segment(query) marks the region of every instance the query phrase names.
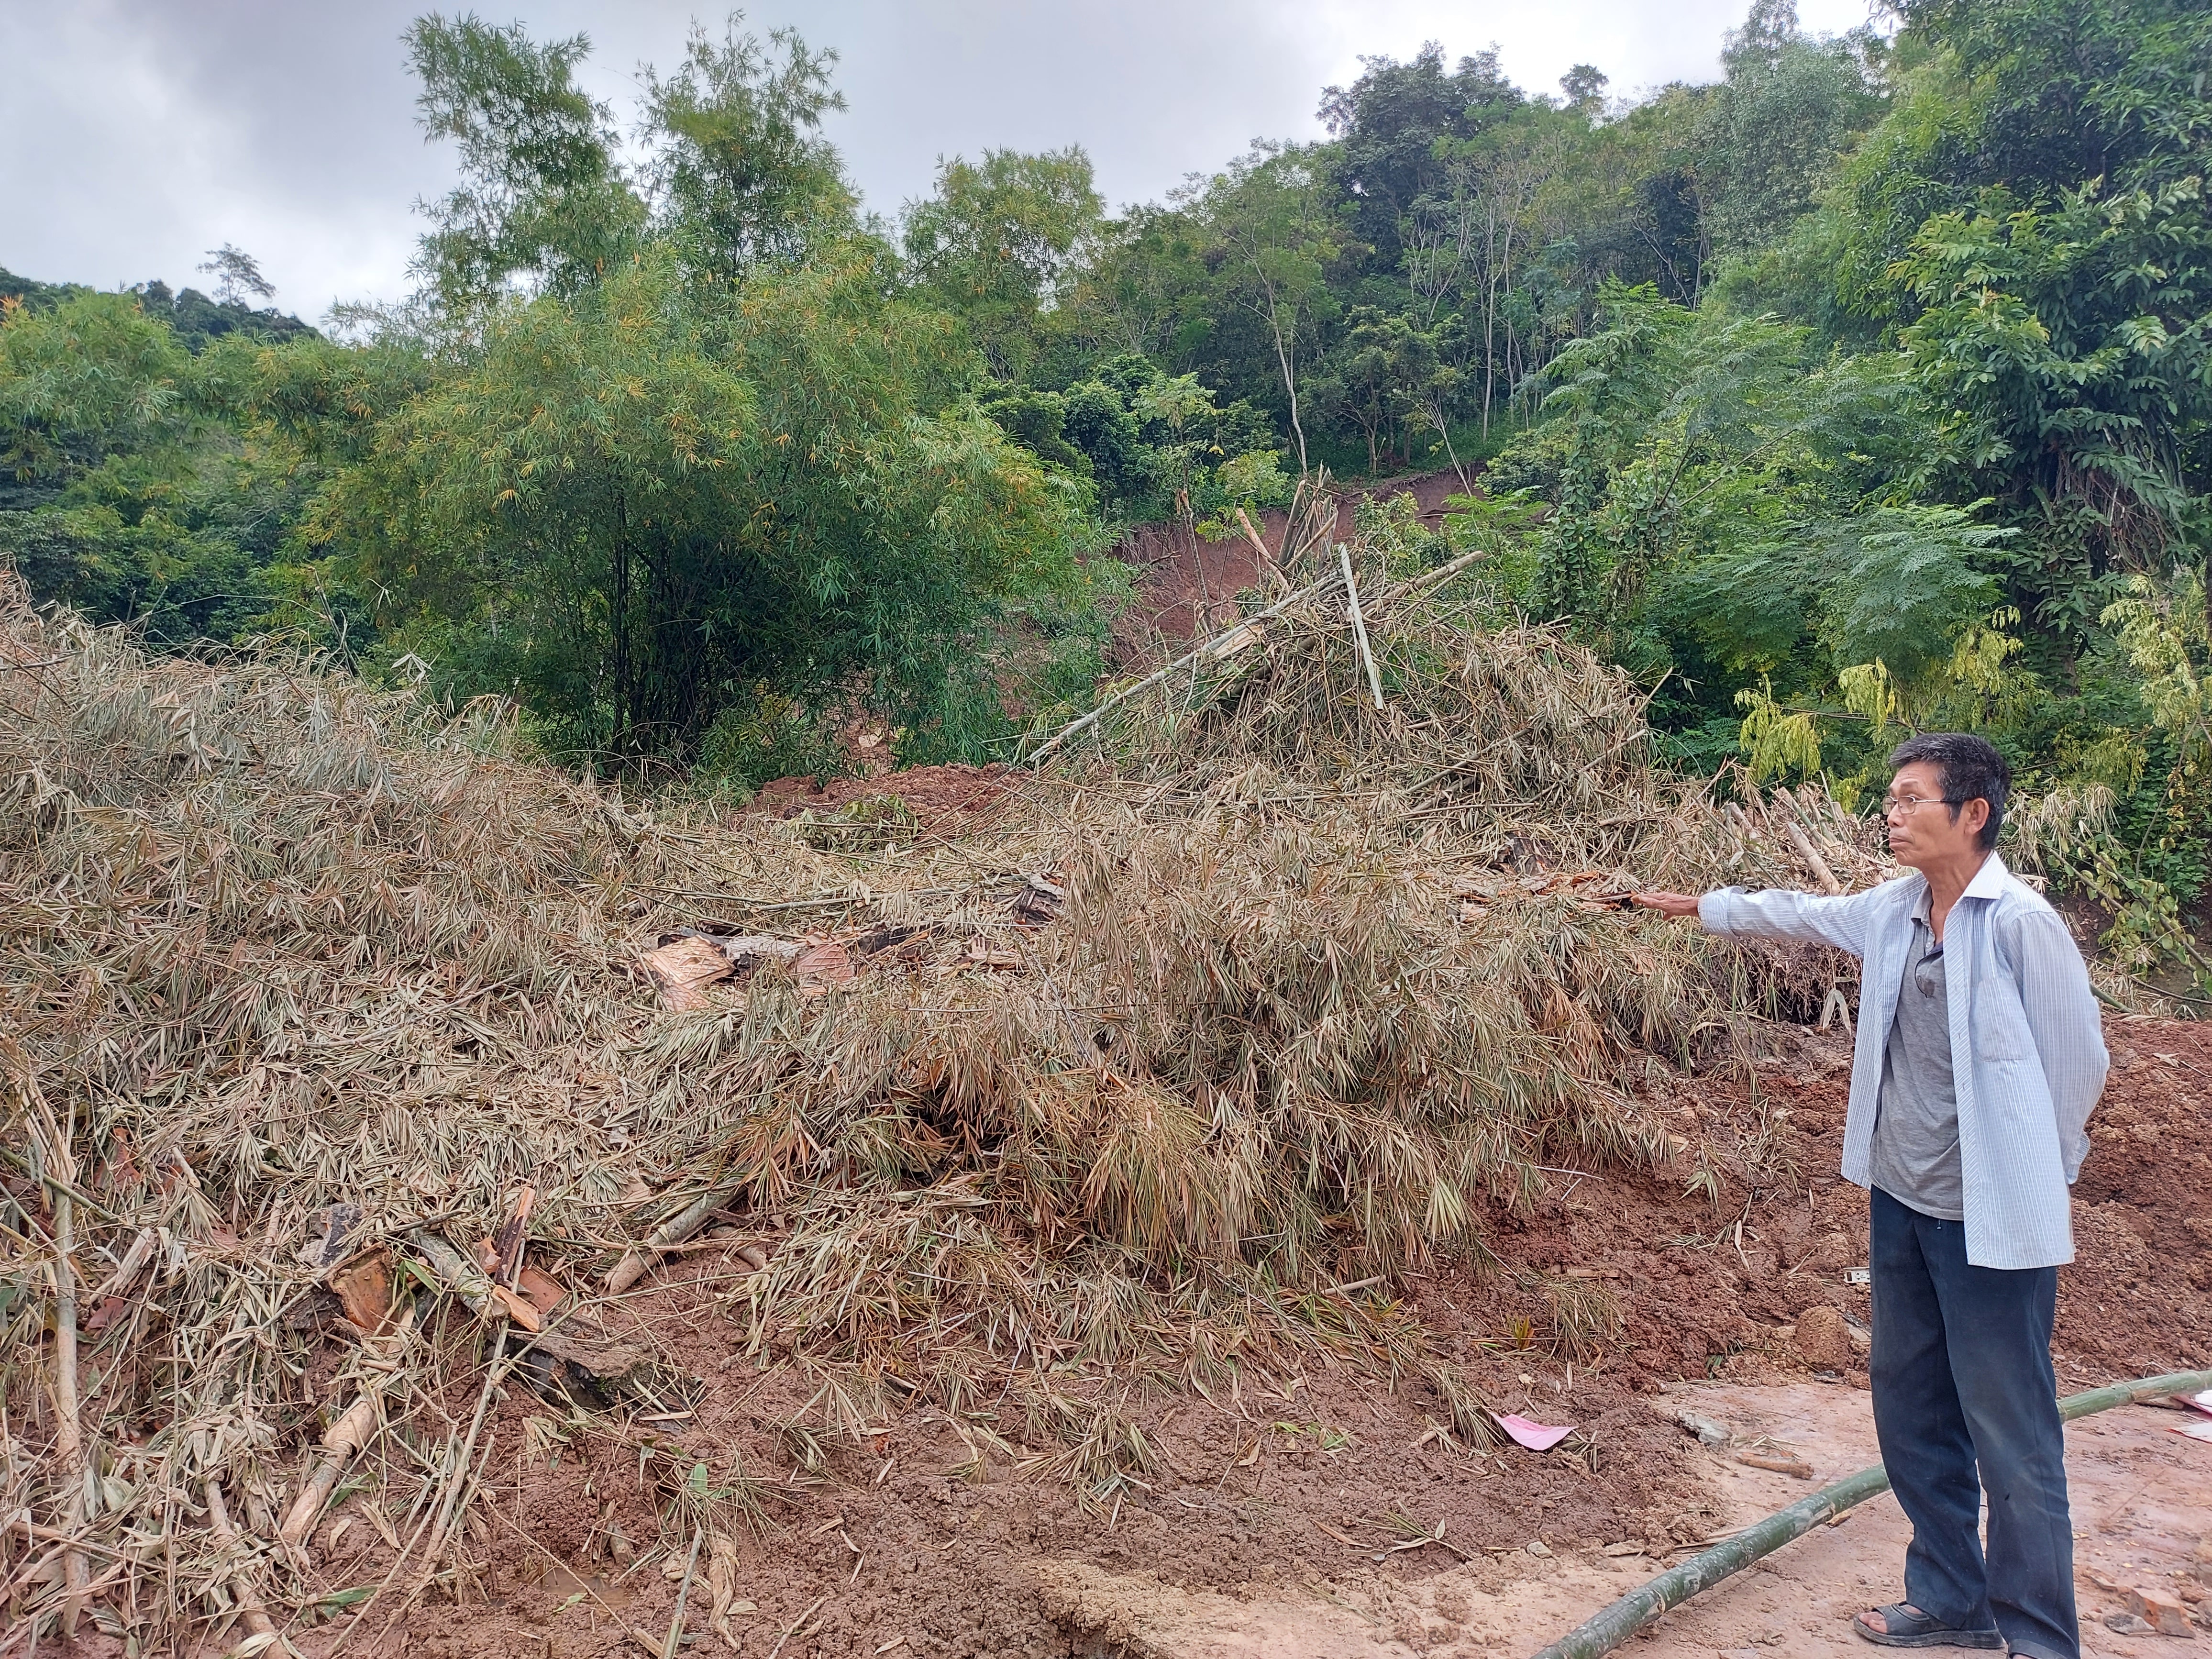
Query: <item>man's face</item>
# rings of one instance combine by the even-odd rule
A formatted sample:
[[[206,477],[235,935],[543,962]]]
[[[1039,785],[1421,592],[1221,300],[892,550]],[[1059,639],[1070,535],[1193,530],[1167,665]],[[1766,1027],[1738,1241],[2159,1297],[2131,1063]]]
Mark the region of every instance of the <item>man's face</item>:
[[[1987,804],[1978,800],[1966,804],[1954,814],[1943,800],[1945,792],[1939,769],[1930,763],[1917,763],[1899,769],[1889,785],[1886,817],[1890,848],[1898,862],[1911,868],[1978,854],[1977,836],[1988,815]]]

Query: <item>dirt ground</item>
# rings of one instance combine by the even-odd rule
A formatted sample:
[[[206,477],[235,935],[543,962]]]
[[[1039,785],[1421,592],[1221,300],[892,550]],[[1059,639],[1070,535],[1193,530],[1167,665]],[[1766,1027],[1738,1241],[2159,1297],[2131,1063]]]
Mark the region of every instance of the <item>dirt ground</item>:
[[[945,836],[985,818],[1000,805],[1011,787],[1006,766],[999,764],[979,766],[955,763],[905,769],[890,775],[878,769],[819,782],[811,776],[792,776],[767,782],[741,812],[792,818],[806,811],[822,816],[858,803],[894,797],[902,802],[923,830]]]
[[[1620,1540],[1608,1550],[1556,1551],[1547,1559],[1514,1557],[1506,1583],[1491,1561],[1449,1565],[1425,1577],[1345,1581],[1334,1602],[1304,1593],[1243,1599],[1054,1562],[1039,1575],[1048,1595],[1082,1624],[1136,1652],[1195,1659],[1249,1655],[1368,1659],[1532,1653],[1613,1600],[1686,1557],[1641,1540]],[[2199,1635],[2119,1636],[2103,1621],[2127,1614],[2124,1588],[2160,1591],[2198,1613],[2199,1632],[2212,1628],[2212,1601],[2197,1572],[2199,1545],[2212,1528],[2212,1446],[2172,1434],[2175,1413],[2132,1406],[2069,1425],[2068,1462],[2085,1659],[2182,1659]],[[1637,1659],[1865,1658],[1875,1650],[1850,1632],[1850,1620],[1868,1607],[1895,1601],[1910,1528],[1893,1498],[1885,1492],[1663,1617],[1629,1646]],[[1747,1440],[1802,1455],[1814,1473],[1805,1480],[1741,1466],[1723,1449],[1692,1454],[1716,1501],[1717,1531],[1747,1524],[1877,1460],[1869,1396],[1859,1390],[1803,1382],[1776,1385],[1702,1384],[1668,1389],[1654,1411],[1690,1410]]]
[[[1799,1449],[1825,1480],[1871,1460],[1863,1365],[1850,1332],[1864,1316],[1864,1195],[1835,1176],[1849,1060],[1844,1036],[1777,1027],[1755,1080],[1666,1076],[1650,1091],[1705,1152],[1710,1182],[1689,1162],[1641,1176],[1556,1169],[1533,1212],[1491,1217],[1492,1262],[1456,1261],[1389,1288],[1437,1336],[1492,1408],[1577,1430],[1558,1450],[1466,1453],[1440,1432],[1449,1408],[1419,1383],[1386,1389],[1323,1362],[1297,1376],[1252,1375],[1216,1398],[1139,1385],[1124,1404],[1157,1453],[1146,1482],[1106,1514],[1085,1514],[1064,1484],[1023,1474],[972,1432],[983,1425],[1020,1453],[1026,1425],[986,1401],[959,1423],[934,1408],[886,1412],[860,1444],[807,1469],[781,1425],[817,1386],[801,1364],[744,1354],[734,1251],[775,1238],[736,1233],[672,1262],[621,1304],[623,1318],[707,1385],[694,1414],[655,1421],[611,1415],[557,1423],[519,1385],[495,1403],[487,1427],[498,1449],[468,1572],[392,1626],[374,1616],[346,1642],[352,1654],[588,1656],[662,1650],[685,1567],[657,1545],[672,1471],[737,1460],[759,1485],[759,1526],[739,1541],[730,1641],[707,1631],[703,1562],[686,1601],[690,1652],[751,1655],[1462,1654],[1538,1646],[1652,1572],[1665,1551],[1726,1530],[1808,1488],[1717,1458],[1667,1418],[1680,1403]],[[2067,1389],[2212,1362],[2212,1024],[2112,1019],[2116,1067],[2075,1202],[2080,1260],[2063,1274],[2057,1348]],[[1822,1653],[1858,1604],[1893,1599],[1902,1525],[1887,1499],[1670,1620],[1638,1650],[1671,1655],[1755,1649]],[[2132,1408],[2077,1426],[2070,1442],[2086,1516],[2083,1559],[2112,1572],[2166,1571],[2193,1515],[2212,1514],[2212,1446],[2164,1433],[2158,1414]],[[334,1508],[309,1547],[332,1595],[380,1580],[392,1523],[363,1494]],[[1562,1293],[1621,1322],[1602,1359],[1575,1365],[1552,1349]],[[330,1652],[348,1620],[288,1632],[303,1654]],[[463,1415],[475,1395],[471,1366],[446,1410]],[[2085,1585],[2085,1619],[2113,1605]]]

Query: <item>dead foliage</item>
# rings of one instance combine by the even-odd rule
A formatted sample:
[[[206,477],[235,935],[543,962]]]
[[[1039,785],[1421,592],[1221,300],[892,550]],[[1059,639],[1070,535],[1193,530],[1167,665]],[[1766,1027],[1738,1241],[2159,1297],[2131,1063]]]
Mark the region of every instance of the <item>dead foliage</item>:
[[[1248,1388],[1318,1360],[1426,1380],[1460,1443],[1488,1438],[1487,1411],[1390,1297],[1393,1277],[1439,1253],[1478,1254],[1487,1207],[1530,1203],[1554,1166],[1660,1163],[1671,1149],[1634,1094],[1648,1067],[1713,1056],[1745,999],[1811,1014],[1824,985],[1809,959],[1727,948],[1619,908],[1630,882],[1806,881],[1773,812],[1812,824],[1846,880],[1867,874],[1817,800],[1734,817],[1651,769],[1638,690],[1551,631],[1478,632],[1448,599],[1383,586],[1364,593],[1382,710],[1335,601],[1291,603],[1245,642],[1116,712],[963,836],[921,836],[891,807],[789,822],[644,805],[530,760],[504,704],[443,710],[274,650],[217,662],[147,658],[125,637],[0,601],[0,1492],[10,1616],[134,1632],[143,1652],[243,1620],[391,1617],[418,1594],[464,1594],[488,1399],[504,1379],[544,1393],[546,1448],[581,1413],[681,1414],[689,1383],[675,1359],[605,1335],[605,1299],[709,1225],[737,1224],[718,1304],[733,1350],[818,1382],[784,1436],[802,1465],[862,1445],[888,1410],[929,1400],[987,1461],[1109,1501],[1154,1455],[1125,1407],[1139,1387]],[[312,1565],[321,1488],[366,1481],[399,1557],[369,1600],[317,1601]],[[732,1524],[769,1524],[750,1477],[698,1468],[666,1482],[665,1522],[725,1617]],[[1599,1364],[1620,1328],[1607,1294],[1565,1281],[1547,1287],[1563,1351]],[[337,1337],[350,1356],[316,1412],[299,1394],[300,1356]]]

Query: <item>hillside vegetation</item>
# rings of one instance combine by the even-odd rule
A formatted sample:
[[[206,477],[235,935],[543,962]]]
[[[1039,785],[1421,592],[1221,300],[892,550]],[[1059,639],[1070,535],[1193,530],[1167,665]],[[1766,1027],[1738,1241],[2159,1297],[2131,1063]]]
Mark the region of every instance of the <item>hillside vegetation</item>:
[[[1647,690],[1662,755],[1697,776],[1741,757],[1752,781],[1824,779],[1847,806],[1864,800],[1897,734],[1939,724],[1988,731],[2028,787],[2109,805],[2051,858],[2059,885],[2094,903],[2110,949],[2183,994],[2209,991],[2197,926],[2212,866],[2212,656],[2205,575],[2212,416],[2212,225],[2205,198],[2212,14],[2180,0],[1902,0],[1887,30],[1809,37],[1786,3],[1759,0],[1725,44],[1723,79],[1622,100],[1589,64],[1546,94],[1513,85],[1493,53],[1376,59],[1320,98],[1325,141],[1260,144],[1165,200],[1108,214],[1081,149],[952,159],[893,222],[864,213],[820,123],[838,103],[833,59],[787,32],[702,31],[619,112],[578,89],[586,43],[430,15],[409,31],[423,130],[458,155],[460,185],[428,205],[410,300],[301,331],[274,312],[158,288],[107,295],[9,280],[0,340],[0,545],[35,592],[180,650],[276,632],[445,699],[510,696],[544,752],[598,771],[715,791],[839,763],[838,730],[865,713],[908,761],[971,757],[1091,701],[1123,573],[1095,554],[1139,520],[1222,537],[1311,472],[1456,467],[1467,492],[1440,528],[1377,507],[1365,530],[1402,568],[1479,550],[1495,615],[1565,628]]]

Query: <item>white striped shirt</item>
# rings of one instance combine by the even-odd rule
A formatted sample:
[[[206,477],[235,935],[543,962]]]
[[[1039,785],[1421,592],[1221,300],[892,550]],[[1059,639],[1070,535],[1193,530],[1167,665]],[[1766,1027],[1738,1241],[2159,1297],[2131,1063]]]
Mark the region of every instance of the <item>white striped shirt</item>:
[[[2069,1190],[2088,1147],[2086,1123],[2101,1092],[2109,1065],[2098,1006],[2079,951],[2060,916],[1991,854],[1946,918],[1943,957],[1959,1126],[1967,1261],[1977,1267],[2019,1270],[2063,1264],[2073,1259]],[[1699,900],[1700,921],[1713,933],[1778,937],[1832,945],[1863,958],[1862,995],[1841,1168],[1844,1178],[1867,1187],[1885,1051],[1926,878],[1917,872],[1863,892],[1829,898],[1784,890],[1720,889]]]

